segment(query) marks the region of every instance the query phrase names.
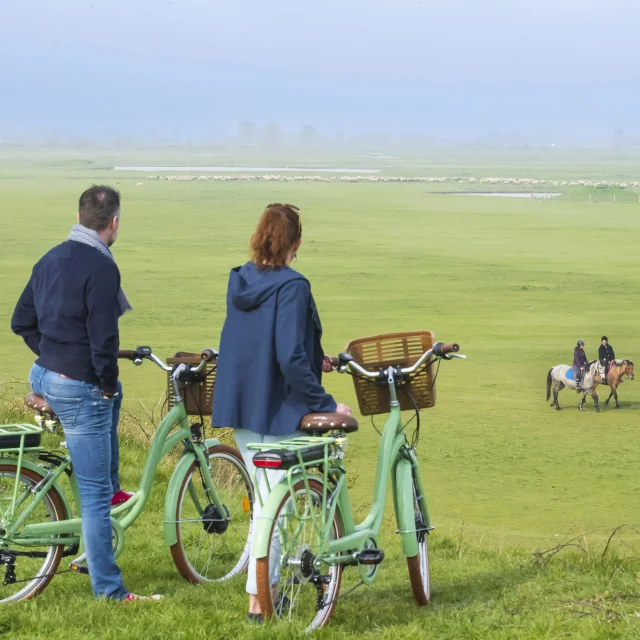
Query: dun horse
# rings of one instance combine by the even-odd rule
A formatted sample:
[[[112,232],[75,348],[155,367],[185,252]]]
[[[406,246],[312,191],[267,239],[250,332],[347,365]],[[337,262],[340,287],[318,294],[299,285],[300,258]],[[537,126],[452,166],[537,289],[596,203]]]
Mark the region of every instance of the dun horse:
[[[627,376],[630,380],[634,380],[634,366],[632,361],[627,359],[615,360],[611,362],[608,373],[606,375],[605,381],[601,381],[596,383],[610,386],[611,392],[605,403],[606,407],[609,403],[611,397],[614,397],[617,409],[621,407],[618,401],[617,388],[623,381],[623,377]]]
[[[558,400],[558,392],[566,387],[583,393],[578,406],[582,410],[587,393],[593,398],[596,411],[600,412],[598,397],[594,390],[597,383],[597,378],[600,378],[599,382],[604,379],[605,373],[603,366],[597,359],[589,363],[587,372],[583,378],[581,389],[578,389],[577,383],[573,378],[572,368],[567,365],[557,365],[549,370],[547,378],[547,391],[546,398],[548,402],[551,395],[551,389],[553,385],[553,401],[550,406],[555,406],[557,410],[561,410]],[[567,377],[568,372],[572,377]]]

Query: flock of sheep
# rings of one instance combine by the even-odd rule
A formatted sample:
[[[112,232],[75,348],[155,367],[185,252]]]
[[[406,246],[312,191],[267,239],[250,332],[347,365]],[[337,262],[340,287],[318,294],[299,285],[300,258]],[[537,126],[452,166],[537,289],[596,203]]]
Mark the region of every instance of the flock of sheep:
[[[191,176],[184,175],[176,176],[148,176],[145,180],[156,180],[185,182],[189,181],[238,182],[253,181],[276,182],[335,182],[356,183],[360,182],[377,183],[396,183],[400,182],[421,183],[440,183],[451,182],[475,184],[506,185],[546,186],[561,187],[615,187],[623,189],[628,188],[640,188],[640,182],[623,183],[585,180],[571,181],[550,180],[527,178],[485,178],[477,179],[473,177],[402,177],[380,176],[344,176],[340,177],[307,175],[295,176],[267,175],[213,175]],[[137,183],[138,187],[144,183]]]

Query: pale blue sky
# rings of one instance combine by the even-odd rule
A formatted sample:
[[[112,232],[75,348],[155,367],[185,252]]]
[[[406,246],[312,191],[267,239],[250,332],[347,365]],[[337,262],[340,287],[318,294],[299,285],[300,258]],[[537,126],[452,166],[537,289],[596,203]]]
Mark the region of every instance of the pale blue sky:
[[[640,20],[640,3],[636,0],[484,0],[367,0],[0,0],[0,134],[58,131],[208,137],[235,131],[240,120],[249,119],[260,125],[272,120],[293,131],[308,122],[327,132],[387,131],[394,134],[413,131],[443,136],[471,137],[489,132],[516,130],[526,133],[606,136],[619,127],[637,136],[640,132],[640,45],[636,34]]]

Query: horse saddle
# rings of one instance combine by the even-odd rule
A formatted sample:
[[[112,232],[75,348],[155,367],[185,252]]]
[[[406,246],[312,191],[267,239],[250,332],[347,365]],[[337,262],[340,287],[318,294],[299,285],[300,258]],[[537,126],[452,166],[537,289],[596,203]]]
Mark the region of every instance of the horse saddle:
[[[569,368],[565,375],[566,379],[570,380],[571,381],[576,382],[575,373],[573,369],[571,368]]]

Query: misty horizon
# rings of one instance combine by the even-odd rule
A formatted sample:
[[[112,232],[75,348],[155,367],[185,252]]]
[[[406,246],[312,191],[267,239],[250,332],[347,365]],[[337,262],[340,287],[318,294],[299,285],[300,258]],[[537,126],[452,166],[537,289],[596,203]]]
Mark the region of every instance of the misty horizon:
[[[460,0],[445,7],[426,0],[328,1],[320,5],[300,0],[278,0],[264,7],[259,1],[137,0],[120,7],[101,0],[68,0],[62,5],[51,0],[7,5],[0,28],[0,140],[74,139],[111,140],[129,137],[140,141],[242,143],[241,122],[252,122],[256,133],[250,144],[264,144],[260,137],[268,125],[279,127],[282,145],[297,144],[313,129],[316,144],[339,145],[364,133],[380,135],[396,142],[408,135],[423,136],[423,142],[502,140],[515,144],[592,143],[633,142],[640,136],[637,114],[640,101],[635,24],[640,8],[630,0],[604,2],[568,0],[504,3],[493,0],[481,4]]]

